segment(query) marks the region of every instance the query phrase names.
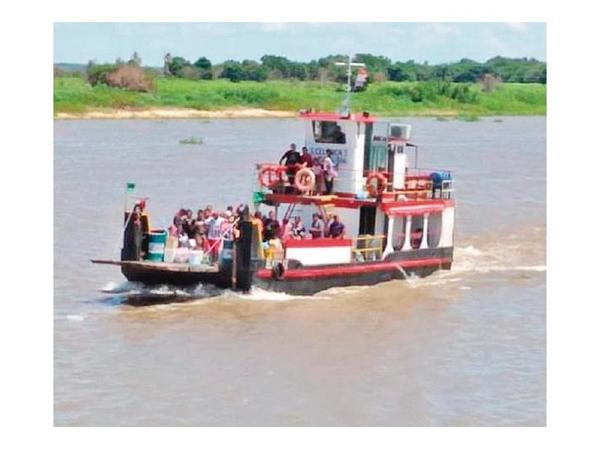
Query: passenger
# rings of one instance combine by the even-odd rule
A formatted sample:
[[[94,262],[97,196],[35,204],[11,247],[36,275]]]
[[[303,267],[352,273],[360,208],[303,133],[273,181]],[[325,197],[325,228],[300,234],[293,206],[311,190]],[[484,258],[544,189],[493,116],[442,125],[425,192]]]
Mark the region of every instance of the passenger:
[[[262,214],[260,211],[256,211],[253,216],[252,221],[253,226],[256,226],[260,232],[262,237],[263,231],[263,225]]]
[[[207,205],[207,206],[204,211],[204,219],[205,221],[209,219],[213,216],[213,209],[212,205]]]
[[[312,168],[313,166],[313,159],[306,146],[302,146],[302,151],[299,162],[303,167]]]
[[[243,214],[246,207],[246,205],[242,203],[240,203],[236,209],[235,214],[237,217],[241,217]]]
[[[330,238],[330,227],[333,222],[334,214],[330,212],[331,213],[327,213],[327,218],[324,222],[324,237],[328,238],[329,236]]]
[[[321,194],[325,191],[324,180],[324,175],[323,166],[320,158],[316,157],[313,160],[313,165],[312,169],[315,176],[315,190],[317,194]]]
[[[303,239],[305,236],[306,230],[301,220],[301,216],[296,216],[294,219],[293,223],[291,225],[290,233],[290,237],[294,239]]]
[[[275,211],[271,210],[268,214],[268,217],[263,220],[263,232],[264,230],[263,238],[266,242],[278,236],[280,231],[279,223],[275,216]]]
[[[419,228],[412,232],[410,236],[411,240],[411,246],[413,249],[417,249],[420,247],[422,239],[423,239],[423,228]]]
[[[285,152],[283,156],[280,159],[279,164],[282,165],[284,164],[287,168],[286,173],[288,177],[289,184],[293,186],[294,184],[294,178],[297,171],[300,160],[300,153],[296,149],[296,145],[292,143],[289,150]]]
[[[312,221],[311,226],[309,230],[311,234],[313,239],[320,239],[324,237],[324,223],[321,217],[317,212],[312,215]]]
[[[346,143],[346,139],[345,135],[342,131],[340,126],[336,125],[333,135],[333,142],[335,143],[342,144]]]
[[[331,195],[333,191],[334,180],[337,176],[337,172],[336,172],[332,158],[332,153],[331,149],[326,149],[326,156],[323,162],[323,169],[325,188],[325,195]]]
[[[192,239],[193,237],[194,232],[193,230],[195,223],[191,214],[191,210],[187,210],[185,215],[182,218],[182,229],[184,234],[187,235],[188,239]]]
[[[338,217],[339,216],[335,215],[333,216],[333,220],[331,223],[329,227],[329,236],[334,239],[342,239],[344,235],[344,231],[345,229],[344,225],[340,222]]]
[[[197,248],[202,249],[205,253],[208,252],[209,248],[209,243],[205,233],[200,233],[196,238]]]
[[[279,236],[282,241],[285,241],[292,238],[293,236],[292,232],[293,228],[293,224],[287,219],[283,219],[282,221],[282,225],[280,231]]]
[[[208,242],[210,249],[210,254],[211,262],[214,263],[217,261],[220,242],[220,237],[221,225],[224,219],[216,212],[212,212],[212,217],[208,220],[207,229],[207,234]]]
[[[233,240],[233,222],[236,220],[231,210],[227,209],[223,214],[224,219],[221,223],[220,230],[220,234],[224,240]]]
[[[300,161],[300,153],[296,150],[296,146],[293,142],[290,146],[290,149],[286,151],[280,159],[279,165],[284,165],[288,166],[298,164]]]
[[[183,217],[185,216],[186,212],[184,209],[180,209],[175,215],[173,219],[173,225],[176,229],[176,234],[174,234],[178,237],[182,235],[183,233],[182,222],[183,224]]]

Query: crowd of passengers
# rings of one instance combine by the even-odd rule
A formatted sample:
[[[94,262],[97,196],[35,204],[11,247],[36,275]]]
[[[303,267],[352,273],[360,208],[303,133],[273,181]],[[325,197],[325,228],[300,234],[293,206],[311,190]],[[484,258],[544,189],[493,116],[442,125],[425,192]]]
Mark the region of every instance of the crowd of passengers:
[[[285,241],[289,239],[320,239],[324,238],[341,239],[344,237],[345,229],[344,225],[336,214],[329,213],[326,219],[320,214],[316,213],[312,214],[312,220],[308,228],[304,224],[300,216],[296,216],[290,219],[292,220],[284,219],[280,221],[275,217],[275,213],[272,209],[264,218],[260,211],[255,212],[252,220],[261,232],[264,242],[268,242],[274,239]]]
[[[293,142],[287,151],[282,156],[279,161],[279,165],[285,165],[287,169],[286,172],[290,184],[294,185],[294,178],[297,171],[303,168],[310,168],[315,175],[316,182],[315,187],[316,193],[328,195],[332,194],[334,181],[337,176],[335,165],[332,158],[333,154],[331,149],[326,149],[326,155],[322,158],[312,156],[308,151],[307,147],[303,146],[300,153],[296,150],[296,146]]]
[[[221,240],[236,240],[239,236],[239,219],[246,205],[241,204],[236,208],[229,206],[222,212],[217,211],[210,205],[203,209],[199,209],[195,215],[192,210],[182,208],[174,215],[172,224],[169,228],[169,236],[176,239],[179,247],[185,247],[202,250],[214,261],[217,259]],[[273,240],[285,241],[289,239],[320,239],[325,238],[340,239],[344,238],[345,228],[337,215],[331,213],[325,218],[320,214],[314,213],[308,229],[303,223],[300,216],[295,216],[291,220],[285,219],[279,221],[275,216],[275,211],[271,210],[264,218],[260,211],[255,212],[252,218],[252,222],[260,231],[264,242],[269,242]]]
[[[199,209],[194,216],[192,209],[181,209],[174,215],[172,224],[169,228],[169,236],[177,239],[179,246],[194,249],[200,249],[207,253],[214,262],[218,258],[219,245],[222,239],[229,240],[236,239],[239,235],[238,220],[246,205],[240,204],[235,210],[232,206],[228,206],[225,211],[220,212],[213,209],[212,204],[203,209]]]

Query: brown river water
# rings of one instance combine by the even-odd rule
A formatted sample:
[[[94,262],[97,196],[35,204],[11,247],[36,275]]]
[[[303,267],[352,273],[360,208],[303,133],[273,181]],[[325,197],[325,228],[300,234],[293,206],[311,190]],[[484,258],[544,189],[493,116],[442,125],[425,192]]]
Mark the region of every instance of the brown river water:
[[[57,426],[212,426],[235,425],[347,426],[546,425],[546,125],[544,117],[484,118],[478,122],[440,121],[430,118],[398,119],[413,124],[413,140],[420,145],[419,165],[455,170],[457,197],[457,221],[454,269],[425,278],[391,282],[371,287],[341,287],[304,298],[258,291],[244,295],[200,287],[193,292],[179,292],[189,302],[136,308],[122,304],[125,294],[142,288],[126,283],[116,267],[91,265],[90,258],[118,258],[125,182],[136,181],[138,192],[148,196],[154,226],[167,226],[178,207],[197,209],[210,203],[219,208],[251,199],[255,162],[276,160],[291,142],[303,143],[302,124],[292,119],[56,121],[54,159],[54,421]],[[203,138],[203,145],[182,145],[179,140],[191,137]],[[155,289],[154,294],[173,292],[166,286]]]

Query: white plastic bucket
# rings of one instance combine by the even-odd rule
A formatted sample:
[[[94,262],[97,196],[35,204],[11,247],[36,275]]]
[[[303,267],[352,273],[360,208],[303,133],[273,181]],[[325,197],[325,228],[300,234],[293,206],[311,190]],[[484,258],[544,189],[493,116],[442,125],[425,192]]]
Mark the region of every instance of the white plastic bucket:
[[[203,262],[204,256],[204,252],[201,250],[191,250],[189,254],[189,261],[190,265],[197,266],[201,265]]]
[[[173,263],[175,260],[176,253],[176,249],[172,248],[165,248],[164,255],[164,262],[169,263]]]
[[[179,263],[188,263],[189,261],[190,253],[189,249],[185,248],[177,248],[175,252],[174,262]]]

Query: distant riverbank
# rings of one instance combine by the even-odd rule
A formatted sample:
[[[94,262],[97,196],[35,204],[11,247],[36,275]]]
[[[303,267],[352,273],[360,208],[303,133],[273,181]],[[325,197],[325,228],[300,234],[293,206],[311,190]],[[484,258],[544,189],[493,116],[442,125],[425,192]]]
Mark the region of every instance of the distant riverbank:
[[[205,119],[218,118],[287,118],[296,116],[294,111],[274,111],[256,108],[242,108],[218,110],[199,110],[187,108],[156,108],[140,110],[130,109],[107,109],[86,110],[85,112],[55,112],[55,119],[186,119],[201,118]]]
[[[157,118],[166,119],[189,118],[255,118],[292,117],[298,109],[334,110],[340,107],[344,94],[336,84],[321,84],[317,82],[279,81],[255,82],[246,81],[235,83],[225,80],[200,81],[176,79],[158,79],[155,92],[141,93],[100,85],[93,87],[80,77],[61,77],[54,80],[54,118],[59,119],[106,119]],[[369,85],[366,91],[352,94],[352,109],[356,111],[366,110],[379,115],[398,116],[426,116],[463,117],[470,118],[489,115],[546,115],[546,85],[503,83],[492,92],[483,92],[479,85],[454,83],[445,85],[428,82],[379,82]]]

